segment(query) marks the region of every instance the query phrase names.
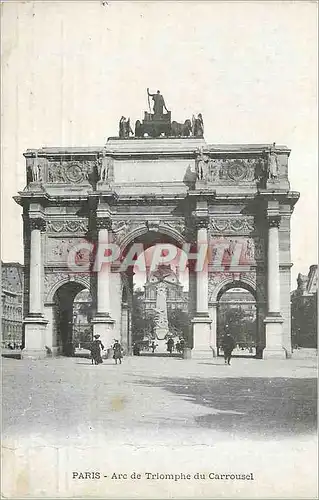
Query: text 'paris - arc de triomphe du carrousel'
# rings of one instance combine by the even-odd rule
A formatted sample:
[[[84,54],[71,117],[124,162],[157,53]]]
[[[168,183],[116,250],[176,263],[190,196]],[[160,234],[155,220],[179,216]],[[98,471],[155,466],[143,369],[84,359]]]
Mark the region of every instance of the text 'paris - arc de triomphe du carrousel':
[[[153,99],[153,110],[144,113],[144,120],[136,120],[134,132],[129,119],[122,116],[119,123],[119,136],[109,138],[103,147],[47,147],[25,151],[27,187],[14,198],[23,208],[25,262],[24,301],[24,343],[23,356],[39,358],[47,354],[61,354],[72,332],[72,305],[75,297],[82,289],[89,289],[92,300],[92,325],[94,334],[99,334],[105,347],[110,347],[117,337],[129,353],[131,345],[131,316],[134,264],[123,269],[122,263],[133,247],[146,249],[157,244],[173,245],[181,249],[189,248],[188,270],[189,276],[189,309],[192,357],[213,357],[217,351],[217,311],[220,295],[232,287],[245,288],[255,297],[257,312],[257,344],[263,351],[263,358],[286,358],[291,356],[290,291],[291,256],[290,251],[290,226],[291,214],[300,194],[290,190],[288,175],[288,161],[290,150],[285,146],[273,144],[243,144],[237,145],[207,144],[204,138],[203,116],[199,114],[181,123],[172,120],[160,91],[151,95],[148,90],[148,99]],[[121,249],[111,263],[97,266],[94,257],[99,253],[99,246],[111,244]],[[201,248],[208,248],[202,270],[195,268]],[[70,268],[70,257],[75,247],[80,264]],[[85,253],[85,266],[81,268],[81,259]]]

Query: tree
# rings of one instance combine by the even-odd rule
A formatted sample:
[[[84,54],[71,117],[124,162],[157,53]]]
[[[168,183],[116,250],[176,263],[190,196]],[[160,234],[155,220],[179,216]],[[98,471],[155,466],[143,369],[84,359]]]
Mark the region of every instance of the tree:
[[[298,294],[292,294],[291,315],[291,319],[292,341],[293,345],[297,345],[302,347],[317,348],[317,291],[314,295],[303,297]]]
[[[218,323],[218,341],[220,342],[226,330],[227,329],[237,343],[250,344],[256,341],[256,320],[248,317],[244,308],[239,306],[235,307],[231,307],[228,305],[219,308]]]
[[[176,309],[168,308],[168,316],[169,330],[183,337],[188,347],[192,347],[192,326],[189,314],[184,311],[180,309]]]
[[[154,332],[155,324],[155,312],[152,311],[146,314],[144,308],[144,293],[141,289],[137,289],[133,292],[132,305],[132,337],[133,341],[139,340],[143,340],[145,334],[152,336]]]
[[[188,330],[190,322],[190,321],[189,317],[187,313],[179,309],[175,309],[169,308],[168,311],[168,319],[169,327],[170,331],[176,331],[176,333],[180,335],[184,335]]]

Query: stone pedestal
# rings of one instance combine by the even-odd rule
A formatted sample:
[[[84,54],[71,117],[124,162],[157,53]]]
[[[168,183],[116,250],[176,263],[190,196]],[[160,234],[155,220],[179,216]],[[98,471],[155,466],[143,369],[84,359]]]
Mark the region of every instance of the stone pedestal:
[[[169,332],[167,328],[163,328],[157,327],[155,330],[156,341],[154,342],[159,345],[158,346],[156,350],[156,352],[166,352],[167,350],[167,339],[165,338],[166,336]]]
[[[105,352],[113,346],[115,337],[114,326],[115,321],[106,315],[100,314],[95,316],[92,320],[93,328],[93,335],[100,335],[100,339],[104,347]]]
[[[208,315],[205,317],[197,317],[193,318],[192,322],[193,326],[193,342],[192,357],[193,359],[200,358],[212,358],[214,354],[211,345],[211,325],[212,321]]]
[[[46,328],[48,321],[44,319],[42,315],[30,315],[24,319],[25,335],[25,346],[21,353],[21,359],[41,359],[46,357],[52,355],[52,351],[45,343],[46,332]]]
[[[266,346],[263,352],[263,359],[286,359],[287,355],[286,351],[282,345],[282,327],[283,319],[280,315],[276,316],[272,316],[268,315],[264,320],[266,331]]]

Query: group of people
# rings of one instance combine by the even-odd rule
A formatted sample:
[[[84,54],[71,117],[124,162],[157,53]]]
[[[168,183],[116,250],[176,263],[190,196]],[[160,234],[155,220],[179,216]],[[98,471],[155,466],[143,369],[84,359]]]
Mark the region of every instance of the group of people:
[[[185,340],[181,336],[175,345],[174,340],[172,337],[169,337],[166,344],[167,344],[167,350],[171,355],[174,349],[179,353],[182,353],[185,347]]]
[[[221,346],[223,350],[225,364],[231,365],[232,353],[235,347],[235,340],[227,329],[222,341]],[[103,363],[102,354],[104,347],[100,339],[100,335],[96,334],[91,345],[91,354],[92,364],[97,365]],[[169,337],[166,343],[167,347],[167,350],[171,355],[175,347],[177,352],[182,353],[185,347],[185,341],[182,337],[175,345],[173,337]],[[115,364],[122,364],[123,352],[123,348],[118,340],[114,340],[114,343],[112,347]],[[138,344],[134,342],[133,347],[133,355],[140,355],[140,348]],[[150,346],[153,353],[154,353],[158,345],[153,341]]]
[[[7,342],[3,342],[2,347],[5,348],[13,350],[20,349],[22,349],[22,344],[21,342],[9,341]]]
[[[91,345],[91,356],[92,364],[97,365],[103,363],[102,354],[103,349],[104,351],[104,346],[100,339],[100,335],[96,334],[93,341]],[[113,359],[115,360],[115,364],[121,364],[123,356],[123,348],[119,342],[116,338],[112,347],[113,353]]]

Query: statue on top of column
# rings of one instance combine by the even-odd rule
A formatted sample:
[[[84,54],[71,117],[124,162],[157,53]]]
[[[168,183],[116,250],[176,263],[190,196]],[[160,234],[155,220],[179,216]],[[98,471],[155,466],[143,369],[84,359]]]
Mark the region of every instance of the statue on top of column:
[[[202,149],[198,149],[198,155],[196,161],[196,171],[197,179],[203,181],[207,181],[209,177],[209,173],[210,159],[208,155],[204,154]]]
[[[35,152],[34,156],[33,156],[30,169],[30,173],[31,181],[34,182],[40,182],[42,181],[41,168],[39,164],[38,155],[38,154],[39,153]]]
[[[270,149],[268,160],[268,179],[270,180],[274,180],[278,178],[279,174],[278,158],[277,155],[273,149],[276,145],[274,142],[272,146]]]
[[[110,172],[112,164],[112,158],[106,155],[106,153],[103,149],[102,156],[98,159],[99,169],[99,177],[100,181],[105,182],[110,180]]]

